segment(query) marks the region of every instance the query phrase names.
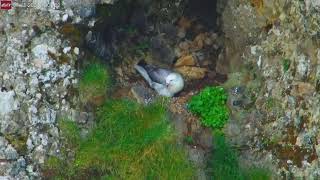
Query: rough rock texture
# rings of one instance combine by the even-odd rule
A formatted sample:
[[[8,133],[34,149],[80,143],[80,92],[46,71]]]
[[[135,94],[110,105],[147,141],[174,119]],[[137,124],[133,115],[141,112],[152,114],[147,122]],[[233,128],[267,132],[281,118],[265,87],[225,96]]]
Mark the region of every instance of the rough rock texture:
[[[61,22],[63,13],[58,11],[54,12],[49,12],[16,7],[9,11],[0,11],[0,54],[0,153],[0,175],[9,177],[13,179],[38,179],[40,176],[40,168],[43,164],[47,156],[59,153],[59,131],[57,127],[57,120],[63,115],[68,115],[71,110],[77,103],[77,97],[71,95],[71,89],[77,86],[77,72],[75,67],[75,63],[78,57],[72,49],[77,48],[71,46],[69,41],[63,38],[52,25]],[[68,59],[62,63],[61,59]]]
[[[320,61],[319,36],[320,24],[319,1],[305,0],[307,1],[295,0],[289,2],[284,0],[275,1],[271,0],[252,0],[248,1],[229,1],[229,5],[224,12],[224,30],[227,38],[232,38],[237,47],[242,46],[243,52],[242,58],[237,59],[245,63],[238,82],[233,76],[229,76],[229,82],[233,81],[233,87],[241,86],[245,88],[241,96],[231,95],[235,100],[231,104],[233,115],[232,119],[227,129],[227,133],[235,144],[245,147],[244,161],[250,160],[268,166],[275,174],[275,178],[294,179],[306,178],[311,179],[320,179],[319,148],[319,120],[320,116],[319,99],[319,65]],[[251,100],[247,104],[243,104],[243,98]]]

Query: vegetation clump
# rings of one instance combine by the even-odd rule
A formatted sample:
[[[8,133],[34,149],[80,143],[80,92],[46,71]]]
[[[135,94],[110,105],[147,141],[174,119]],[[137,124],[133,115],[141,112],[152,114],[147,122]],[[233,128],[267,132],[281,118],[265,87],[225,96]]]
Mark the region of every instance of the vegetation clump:
[[[282,61],[283,71],[286,72],[289,70],[290,66],[290,60],[288,59],[283,59]]]
[[[271,179],[269,171],[265,169],[261,168],[254,167],[247,169],[242,168],[239,164],[237,153],[238,152],[234,149],[227,143],[223,133],[216,131],[214,134],[214,147],[212,161],[210,162],[212,169],[212,178],[219,180],[231,180],[229,179],[238,180],[267,180]]]
[[[74,132],[78,134],[77,128],[70,124],[62,131],[71,129],[69,133],[64,134],[69,136],[68,141],[74,144],[74,149],[75,153],[74,160],[69,164],[65,164],[66,160],[62,161],[55,158],[50,159],[49,163],[52,169],[60,168],[59,174],[53,179],[146,179],[192,179],[194,172],[193,166],[188,160],[184,151],[176,142],[175,137],[169,124],[165,107],[160,103],[156,103],[147,107],[128,100],[110,100],[98,109],[97,116],[97,124],[85,139],[78,140],[79,135],[74,136]]]
[[[229,118],[229,113],[228,109],[226,105],[227,99],[228,98],[227,94],[223,88],[219,86],[215,87],[208,87],[202,90],[199,94],[192,97],[188,105],[189,109],[194,113],[200,116],[202,124],[205,126],[214,128],[219,129],[223,128],[226,122]]]
[[[85,102],[92,100],[93,100],[98,97],[104,97],[107,91],[110,84],[110,79],[111,79],[107,69],[105,66],[99,63],[92,63],[86,67],[82,75],[80,82],[80,93],[81,97],[84,101]]]

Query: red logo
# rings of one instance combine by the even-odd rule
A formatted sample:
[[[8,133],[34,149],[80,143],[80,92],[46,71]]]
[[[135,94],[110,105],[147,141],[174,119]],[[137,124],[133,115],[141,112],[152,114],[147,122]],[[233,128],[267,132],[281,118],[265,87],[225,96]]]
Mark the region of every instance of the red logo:
[[[0,9],[5,10],[10,10],[12,7],[12,1],[10,0],[0,0],[1,2],[1,8]]]

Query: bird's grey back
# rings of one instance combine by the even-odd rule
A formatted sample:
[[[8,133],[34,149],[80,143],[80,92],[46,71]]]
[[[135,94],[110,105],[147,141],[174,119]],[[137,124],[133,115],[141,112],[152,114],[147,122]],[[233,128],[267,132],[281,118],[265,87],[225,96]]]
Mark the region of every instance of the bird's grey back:
[[[158,68],[154,66],[150,65],[145,65],[143,68],[145,69],[150,77],[151,80],[158,83],[163,84],[167,83],[166,82],[166,77],[171,73],[173,72],[167,69],[162,68]]]

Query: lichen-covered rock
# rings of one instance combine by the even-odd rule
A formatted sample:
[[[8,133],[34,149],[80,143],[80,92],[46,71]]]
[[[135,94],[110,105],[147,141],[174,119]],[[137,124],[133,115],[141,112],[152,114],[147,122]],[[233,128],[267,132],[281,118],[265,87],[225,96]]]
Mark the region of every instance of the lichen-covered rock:
[[[63,17],[64,12],[60,11],[49,11],[39,10],[32,8],[28,9],[20,8],[18,1],[13,4],[14,8],[8,12],[0,11],[0,43],[6,45],[0,47],[0,87],[0,160],[7,160],[0,165],[0,175],[6,176],[12,179],[36,179],[40,178],[40,169],[48,155],[56,155],[59,151],[59,133],[57,133],[57,120],[61,114],[68,114],[72,107],[76,107],[77,99],[70,94],[70,90],[77,86],[76,69],[75,63],[78,56],[70,50],[63,52],[63,49],[71,47],[71,43],[67,40],[63,38],[56,28],[48,28],[48,22],[59,23],[61,19],[55,20],[56,15]],[[47,6],[48,1],[35,1],[39,7]],[[66,60],[61,64],[61,58]],[[54,4],[57,1],[49,1]]]
[[[5,92],[4,90],[4,92],[0,92],[0,115],[2,115],[2,116],[11,112],[14,110],[17,110],[18,106],[18,105],[14,98],[14,91]]]
[[[298,178],[318,179],[320,167],[318,161],[319,122],[319,73],[318,42],[313,40],[319,33],[319,2],[311,0],[300,1],[296,0],[287,3],[283,0],[278,1],[269,0],[247,1],[230,1],[223,14],[225,20],[223,25],[226,36],[234,40],[234,44],[243,48],[242,60],[246,64],[245,71],[250,75],[242,75],[245,80],[241,82],[248,90],[253,82],[260,81],[257,93],[245,92],[254,103],[249,112],[256,112],[253,118],[239,107],[231,107],[235,118],[242,120],[237,120],[239,128],[247,129],[238,135],[242,137],[231,137],[233,143],[245,139],[253,151],[246,151],[252,153],[259,151],[259,157],[272,153],[271,159],[273,164],[265,165],[275,172],[274,178]],[[234,129],[235,124],[231,123],[229,128]],[[233,135],[235,130],[231,132],[227,131],[227,134]],[[247,19],[248,15],[254,17]],[[260,158],[252,161],[258,162]]]

